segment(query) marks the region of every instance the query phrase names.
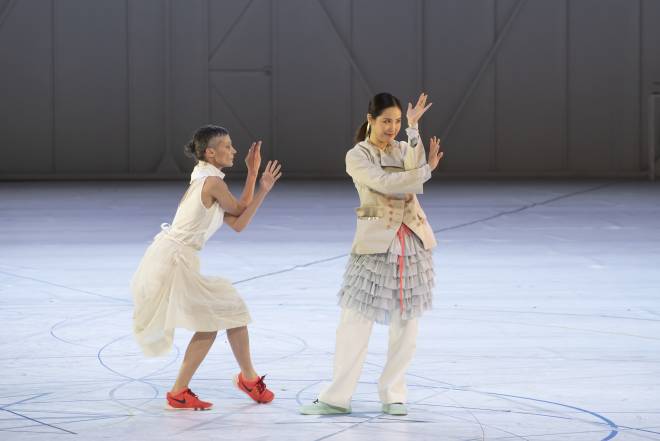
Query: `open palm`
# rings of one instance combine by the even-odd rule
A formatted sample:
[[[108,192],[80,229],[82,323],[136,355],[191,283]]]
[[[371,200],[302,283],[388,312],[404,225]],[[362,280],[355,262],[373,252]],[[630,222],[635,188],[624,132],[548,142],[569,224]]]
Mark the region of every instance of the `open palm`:
[[[260,183],[263,189],[267,191],[271,190],[277,180],[282,176],[281,169],[281,164],[276,160],[272,161],[268,161],[265,169],[261,177]]]
[[[412,103],[408,103],[408,107],[406,116],[408,121],[408,124],[412,126],[416,125],[421,118],[424,113],[431,107],[432,103],[426,104],[428,96],[424,93],[422,93],[419,98],[418,101],[413,108]]]
[[[444,154],[440,149],[440,139],[436,137],[432,137],[430,140],[429,148],[428,163],[432,171],[437,167]]]
[[[262,140],[257,142],[253,142],[246,156],[245,161],[248,173],[257,174],[261,164],[261,155],[260,151]]]

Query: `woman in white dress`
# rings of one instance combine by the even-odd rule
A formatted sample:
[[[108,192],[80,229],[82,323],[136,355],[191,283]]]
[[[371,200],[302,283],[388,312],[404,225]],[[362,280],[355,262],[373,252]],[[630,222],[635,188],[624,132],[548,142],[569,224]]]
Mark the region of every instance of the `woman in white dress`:
[[[254,368],[251,361],[247,325],[251,320],[247,307],[229,280],[217,277],[206,277],[200,274],[200,266],[197,253],[223,222],[239,233],[247,226],[267,195],[281,175],[281,165],[276,161],[269,161],[261,177],[259,188],[255,195],[255,187],[261,161],[260,149],[261,141],[252,144],[245,159],[248,172],[241,199],[235,199],[224,180],[223,168],[232,166],[236,152],[226,128],[210,125],[199,128],[185,148],[187,154],[194,157],[198,162],[191,175],[190,185],[182,198],[171,225],[163,223],[162,230],[148,248],[131,282],[134,305],[133,327],[135,338],[147,356],[164,355],[171,349],[175,328],[182,327],[195,332],[188,346],[176,381],[166,396],[170,408],[202,410],[212,408],[212,403],[200,400],[189,388],[189,382],[210,349],[219,330],[225,330],[240,371],[234,378],[235,385],[258,403],[269,403],[274,397]]]

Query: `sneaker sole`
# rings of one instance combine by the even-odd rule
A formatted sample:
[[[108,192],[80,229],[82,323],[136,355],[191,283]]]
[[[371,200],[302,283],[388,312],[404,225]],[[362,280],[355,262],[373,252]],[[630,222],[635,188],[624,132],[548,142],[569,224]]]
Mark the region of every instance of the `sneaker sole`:
[[[311,410],[307,411],[302,409],[299,409],[299,414],[303,415],[312,416],[336,416],[349,415],[353,412],[351,410],[345,411],[319,411]]]
[[[165,410],[176,411],[205,411],[213,409],[213,406],[206,408],[192,408],[188,407],[184,408],[174,407],[169,404],[166,404]]]
[[[403,411],[399,412],[394,411],[390,411],[383,409],[382,408],[382,413],[385,414],[393,416],[404,416],[408,415],[408,411],[406,410],[404,413]]]

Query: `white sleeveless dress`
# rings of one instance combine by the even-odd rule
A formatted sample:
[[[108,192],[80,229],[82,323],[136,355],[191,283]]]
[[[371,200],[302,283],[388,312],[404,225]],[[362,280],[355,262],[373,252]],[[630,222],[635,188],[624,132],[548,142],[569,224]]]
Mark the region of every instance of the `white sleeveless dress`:
[[[207,176],[225,177],[218,169],[208,163],[200,162],[193,172],[190,185],[179,206],[171,226],[163,223],[162,230],[148,248],[131,282],[134,306],[133,325],[134,336],[145,354],[149,356],[165,355],[171,349],[175,328],[180,327],[195,331],[207,332],[244,326],[251,321],[246,305],[229,280],[217,277],[206,277],[200,274],[200,265],[197,253],[211,236],[222,225],[224,212],[217,202],[207,209],[202,203],[201,194]]]

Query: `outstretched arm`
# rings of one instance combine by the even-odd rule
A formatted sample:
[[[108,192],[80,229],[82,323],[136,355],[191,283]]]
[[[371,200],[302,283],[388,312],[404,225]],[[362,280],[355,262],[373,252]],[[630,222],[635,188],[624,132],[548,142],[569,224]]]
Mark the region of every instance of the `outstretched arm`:
[[[224,216],[224,221],[233,229],[237,232],[241,232],[250,222],[259,207],[263,202],[266,196],[273,187],[276,181],[282,176],[281,169],[281,165],[276,161],[269,161],[267,164],[260,181],[260,187],[255,196],[241,213],[237,216],[226,212]]]

